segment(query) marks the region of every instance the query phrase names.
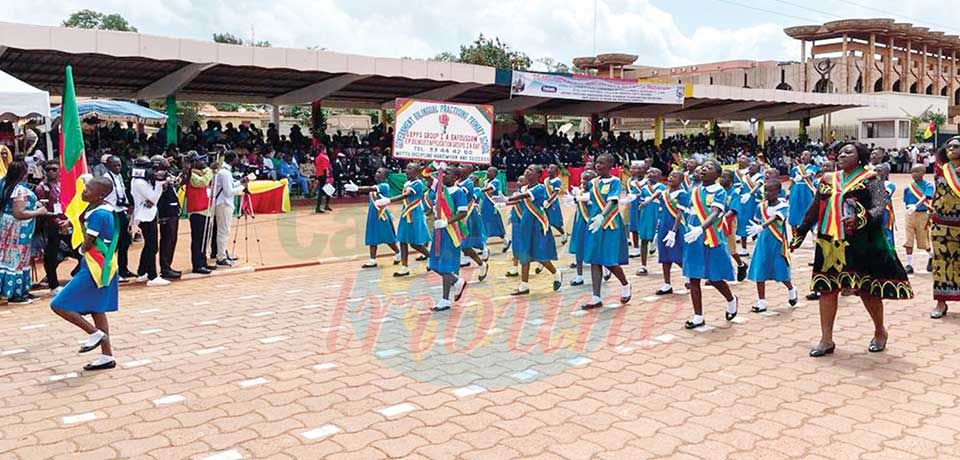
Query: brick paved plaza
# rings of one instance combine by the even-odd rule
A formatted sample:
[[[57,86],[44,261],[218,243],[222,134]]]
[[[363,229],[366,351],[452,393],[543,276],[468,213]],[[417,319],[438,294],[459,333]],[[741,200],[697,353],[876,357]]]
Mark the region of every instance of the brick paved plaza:
[[[83,334],[52,315],[45,299],[28,306],[0,306],[0,459],[78,458],[233,459],[505,459],[509,458],[694,459],[888,459],[960,457],[960,365],[957,315],[938,322],[929,319],[931,284],[927,273],[913,275],[916,300],[886,304],[890,347],[882,354],[866,353],[872,331],[866,311],[852,298],[842,299],[836,334],[837,354],[819,360],[806,357],[819,332],[816,303],[803,301],[790,309],[783,286],[768,286],[772,310],[763,316],[748,312],[756,296],[752,283],[733,286],[742,301],[737,325],[725,323],[720,295],[706,291],[707,330],[691,332],[681,328],[690,311],[688,295],[652,296],[661,283],[659,267],[646,278],[633,277],[634,297],[629,306],[579,314],[577,304],[587,299],[589,285],[551,293],[548,274],[533,277],[529,299],[510,298],[515,281],[502,278],[510,261],[495,245],[489,280],[468,286],[464,300],[449,313],[428,313],[439,292],[439,277],[423,274],[424,262],[414,264],[412,278],[395,280],[390,260],[382,257],[380,269],[363,270],[353,261],[185,280],[167,288],[121,287],[121,311],[110,316],[118,369],[96,373],[79,371],[89,357],[75,354]],[[356,246],[366,209],[356,204],[331,215],[264,216],[258,225],[267,264],[291,263],[364,252]],[[810,243],[794,255],[795,279],[805,295],[813,251]],[[611,306],[618,291],[606,289]]]

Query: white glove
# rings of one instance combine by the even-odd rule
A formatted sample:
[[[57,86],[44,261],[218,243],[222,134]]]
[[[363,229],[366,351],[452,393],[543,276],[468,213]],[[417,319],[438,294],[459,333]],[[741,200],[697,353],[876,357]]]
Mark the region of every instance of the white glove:
[[[743,204],[747,203],[751,197],[751,195],[749,194],[743,194],[740,198],[740,203]]]
[[[591,219],[590,224],[588,228],[590,232],[594,233],[598,231],[601,227],[603,220],[603,214],[599,214]]]
[[[590,199],[590,195],[585,193],[583,194],[577,194],[576,196],[576,200],[580,202],[588,202]]]
[[[379,207],[383,207],[389,205],[392,201],[388,198],[381,198],[374,201],[375,206]]]
[[[759,224],[755,223],[752,223],[747,226],[747,230],[748,236],[752,237],[758,235],[763,230],[763,226]]]
[[[572,195],[566,194],[561,199],[561,204],[564,206],[573,206],[574,204],[574,198]]]
[[[497,209],[502,209],[506,207],[506,203],[502,202],[496,202],[495,200],[494,205],[494,207]]]
[[[635,194],[627,194],[625,198],[623,199],[621,203],[623,204],[627,204],[637,200],[638,196]]]
[[[435,219],[434,222],[434,228],[438,230],[447,227],[448,223],[449,222],[445,219]]]
[[[915,204],[911,204],[906,206],[907,212],[909,214],[913,214],[917,209],[917,205]]]
[[[673,231],[668,231],[664,237],[663,242],[666,247],[671,248],[675,246],[676,240],[676,233]]]
[[[447,165],[446,163],[441,161],[441,162],[435,164],[436,168],[437,171],[446,169]]]
[[[684,239],[686,243],[692,243],[698,239],[704,232],[701,226],[694,226],[684,235]]]
[[[344,190],[347,192],[356,192],[359,190],[359,186],[358,186],[351,181],[350,183],[344,184]]]

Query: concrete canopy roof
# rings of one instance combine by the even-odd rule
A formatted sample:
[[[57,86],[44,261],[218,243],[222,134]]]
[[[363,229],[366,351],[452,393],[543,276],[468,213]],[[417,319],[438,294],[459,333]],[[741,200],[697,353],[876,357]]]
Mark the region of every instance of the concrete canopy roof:
[[[177,100],[280,104],[298,104],[322,99],[327,107],[390,108],[396,98],[408,97],[478,104],[492,104],[498,113],[521,112],[583,116],[597,113],[614,117],[740,120],[752,118],[791,120],[815,116],[844,108],[879,104],[875,98],[860,95],[822,94],[702,85],[695,85],[684,105],[626,104],[529,97],[510,97],[510,72],[484,66],[446,62],[372,57],[314,50],[252,47],[122,32],[30,25],[0,22],[0,69],[53,94],[62,92],[65,65],[72,64],[78,94],[85,97],[109,97],[135,99],[157,99],[176,94]]]

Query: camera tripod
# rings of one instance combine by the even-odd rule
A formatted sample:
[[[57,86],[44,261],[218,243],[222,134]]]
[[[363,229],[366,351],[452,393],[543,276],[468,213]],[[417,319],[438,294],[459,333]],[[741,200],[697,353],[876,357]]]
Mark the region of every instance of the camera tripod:
[[[249,229],[253,226],[253,231],[259,255],[260,265],[263,265],[263,259],[262,248],[256,224],[256,217],[252,202],[252,195],[247,185],[244,184],[243,191],[240,202],[240,212],[237,218],[231,252],[235,255],[240,230],[242,225],[244,232],[244,248],[246,256],[246,261],[250,263],[249,238]]]

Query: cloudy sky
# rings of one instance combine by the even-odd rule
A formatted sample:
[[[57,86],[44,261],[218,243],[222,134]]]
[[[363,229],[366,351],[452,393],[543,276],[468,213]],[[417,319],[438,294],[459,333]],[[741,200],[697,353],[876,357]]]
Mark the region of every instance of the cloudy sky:
[[[401,0],[170,0],[134,3],[128,0],[33,0],[7,2],[0,11],[0,20],[58,26],[72,12],[87,8],[109,13],[119,13],[143,33],[209,40],[214,32],[229,32],[249,39],[252,31],[257,40],[268,40],[275,46],[307,48],[313,46],[341,52],[378,56],[428,58],[442,51],[456,51],[460,44],[474,40],[479,33],[496,36],[535,59],[545,57],[568,63],[574,57],[606,52],[626,52],[640,55],[637,64],[671,66],[731,59],[798,60],[800,47],[781,32],[785,26],[825,22],[843,18],[887,17],[955,34],[960,33],[960,10],[943,8],[950,2],[927,0],[655,0],[595,0],[584,0]]]

